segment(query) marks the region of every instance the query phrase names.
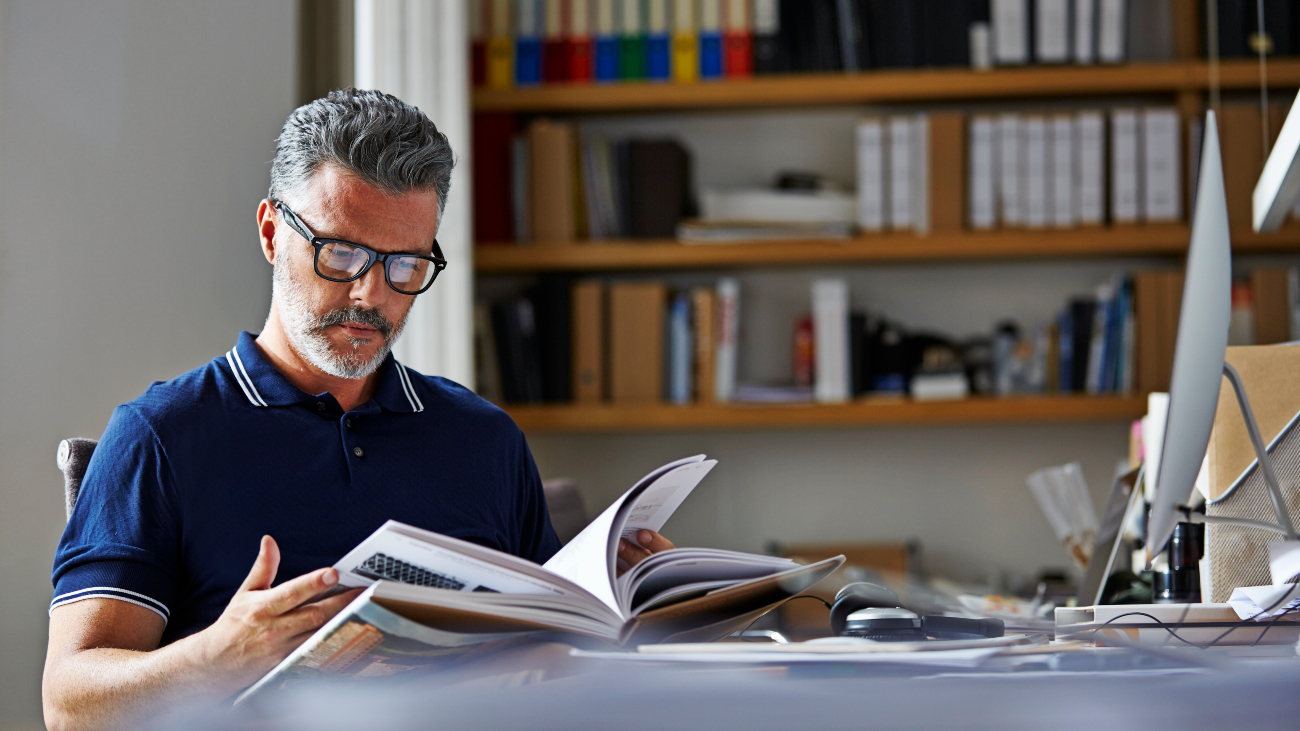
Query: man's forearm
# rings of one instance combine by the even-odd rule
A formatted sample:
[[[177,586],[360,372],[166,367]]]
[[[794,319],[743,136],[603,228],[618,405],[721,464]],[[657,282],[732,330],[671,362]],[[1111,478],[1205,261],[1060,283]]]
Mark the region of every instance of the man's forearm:
[[[149,652],[107,648],[87,649],[65,656],[47,671],[44,680],[45,720],[51,731],[78,731],[82,729],[122,728],[143,715],[159,709],[218,702],[243,687],[239,681],[218,676],[204,659],[198,636],[193,636]]]

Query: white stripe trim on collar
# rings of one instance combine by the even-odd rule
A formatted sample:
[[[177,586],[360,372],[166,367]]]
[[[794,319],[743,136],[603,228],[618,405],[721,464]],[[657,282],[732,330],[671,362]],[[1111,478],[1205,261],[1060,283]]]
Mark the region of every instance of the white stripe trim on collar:
[[[263,407],[267,407],[268,405],[257,390],[254,383],[248,374],[241,359],[236,347],[231,349],[231,351],[242,375],[253,395],[258,403]]]
[[[232,351],[228,351],[225,357],[233,376],[248,400],[256,407],[262,406],[253,395],[248,386],[240,375],[240,371],[232,356]]]
[[[241,378],[239,370],[232,357],[232,352],[228,351],[225,355],[226,360],[233,376],[248,400],[255,406],[261,406],[253,396],[248,387]]]
[[[402,365],[394,359],[394,364],[396,365],[399,376],[399,381],[412,408],[413,412],[417,413],[422,412],[424,408],[409,378],[406,367]]]

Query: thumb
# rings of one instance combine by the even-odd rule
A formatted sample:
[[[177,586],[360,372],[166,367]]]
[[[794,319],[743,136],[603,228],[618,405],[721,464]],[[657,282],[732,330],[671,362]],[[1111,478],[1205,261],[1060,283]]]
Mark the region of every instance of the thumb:
[[[276,575],[280,558],[280,554],[277,543],[270,535],[262,537],[259,552],[248,575],[240,587],[239,591],[263,590],[271,587]]]

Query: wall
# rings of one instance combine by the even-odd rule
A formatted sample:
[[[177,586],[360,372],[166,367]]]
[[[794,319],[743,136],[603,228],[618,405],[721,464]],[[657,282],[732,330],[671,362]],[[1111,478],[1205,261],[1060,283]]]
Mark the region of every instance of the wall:
[[[260,330],[269,302],[269,270],[257,247],[253,211],[266,189],[275,136],[295,101],[295,3],[228,0],[218,3],[182,3],[163,0],[4,0],[0,44],[0,333],[0,593],[0,728],[40,722],[39,681],[44,654],[51,557],[64,521],[54,452],[60,438],[99,435],[114,405],[137,396],[153,379],[166,379],[228,350],[239,329]]]

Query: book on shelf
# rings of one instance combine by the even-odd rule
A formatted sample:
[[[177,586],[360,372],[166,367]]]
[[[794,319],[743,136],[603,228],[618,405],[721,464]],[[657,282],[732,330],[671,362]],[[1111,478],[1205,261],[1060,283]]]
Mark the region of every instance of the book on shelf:
[[[569,80],[568,35],[565,28],[565,0],[544,0],[544,12],[542,42],[542,80],[546,83],[556,83]]]
[[[646,77],[651,80],[662,81],[670,80],[672,76],[671,25],[671,0],[647,0],[646,35]]]
[[[564,25],[566,36],[565,47],[567,56],[565,73],[567,80],[575,82],[590,81],[594,75],[594,49],[592,37],[591,12],[592,0],[568,0],[564,5]]]
[[[1082,65],[1089,65],[1095,63],[1097,56],[1097,20],[1098,0],[1073,0],[1072,6],[1071,51],[1071,57],[1074,63]]]
[[[1143,219],[1148,222],[1175,222],[1182,219],[1181,133],[1181,120],[1175,108],[1149,108],[1144,110],[1142,120],[1143,195]]]
[[[1038,63],[1049,64],[1059,64],[1067,62],[1070,58],[1071,23],[1070,0],[1033,0],[1034,4],[1032,15],[1034,26],[1034,58]]]
[[[716,79],[723,76],[722,19],[722,0],[696,0],[699,9],[698,16],[697,34],[699,46],[699,78],[704,79]]]
[[[1218,50],[1220,58],[1256,58],[1262,49],[1267,56],[1290,55],[1296,52],[1297,21],[1300,17],[1294,4],[1288,0],[1265,0],[1257,4],[1256,0],[1210,0],[1201,4],[1206,15],[1212,9],[1217,10],[1218,40]],[[1257,10],[1261,3],[1264,11],[1264,34],[1260,36]],[[1203,29],[1208,25],[1208,18],[1203,18]],[[1208,32],[1204,45],[1209,44]]]
[[[1140,119],[1138,110],[1130,108],[1115,108],[1110,113],[1111,150],[1110,199],[1110,216],[1112,223],[1121,224],[1138,223],[1142,217],[1142,192],[1140,142]]]
[[[752,188],[734,189],[704,189],[700,196],[701,220],[706,223],[721,222],[743,225],[749,224],[761,229],[761,224],[785,225],[800,224],[826,226],[850,232],[857,216],[857,202],[852,194],[836,190],[805,191]]]
[[[511,25],[511,6],[514,0],[483,0],[488,6],[488,33],[485,50],[486,60],[486,83],[488,87],[496,89],[505,89],[513,86],[515,77],[514,38]]]
[[[724,277],[718,281],[716,293],[717,319],[716,335],[717,341],[714,349],[716,360],[714,391],[715,400],[724,403],[734,399],[737,381],[739,324],[740,318],[740,290],[739,281],[732,277]]]
[[[1048,223],[1051,178],[1049,174],[1050,159],[1049,154],[1048,119],[1044,114],[1030,114],[1023,117],[1021,129],[1023,137],[1022,145],[1023,163],[1022,185],[1023,221],[1025,227],[1033,229],[1045,228]]]
[[[531,237],[535,240],[550,243],[570,242],[577,238],[574,196],[577,134],[573,124],[540,118],[530,123],[526,135],[529,156],[528,173],[528,193]]]
[[[618,81],[620,74],[620,39],[616,22],[616,3],[620,0],[591,0],[595,6],[595,80],[603,82]]]
[[[725,0],[725,12],[723,16],[722,42],[723,46],[723,74],[730,78],[739,78],[751,76],[753,72],[754,60],[754,51],[752,43],[752,17],[750,0]]]
[[[886,164],[887,145],[885,135],[885,122],[880,116],[869,116],[859,120],[856,127],[857,199],[857,225],[863,232],[878,232],[887,229],[889,211],[887,203]]]
[[[1105,120],[1101,111],[1085,110],[1079,112],[1076,117],[1077,165],[1077,196],[1076,209],[1078,224],[1085,226],[1098,226],[1104,224],[1106,207],[1105,193],[1106,149]]]
[[[789,70],[787,51],[781,41],[779,8],[781,0],[753,0],[753,70],[756,75],[781,73]]]
[[[991,115],[975,115],[970,119],[968,154],[969,158],[968,169],[967,199],[968,225],[972,230],[990,230],[997,226],[997,161],[996,157],[997,119]],[[859,147],[859,156],[863,151]]]
[[[541,47],[545,10],[543,0],[516,0],[515,31],[515,83],[519,86],[532,86],[542,83],[542,70]]]
[[[716,305],[716,293],[712,289],[705,287],[696,287],[691,290],[690,319],[694,353],[692,382],[694,390],[694,401],[701,403],[709,403],[716,400],[716,357],[718,317]]]
[[[681,405],[690,404],[694,398],[694,363],[696,355],[696,345],[693,334],[692,299],[689,291],[679,291],[673,296],[667,316],[668,345],[666,382],[667,386],[666,402]]]
[[[607,308],[607,289],[604,283],[598,280],[585,280],[574,284],[572,295],[572,390],[575,402],[582,404],[598,404],[606,398],[606,340],[608,333],[606,314]]]
[[[1076,154],[1079,146],[1076,134],[1074,115],[1069,113],[1058,113],[1051,116],[1048,131],[1050,135],[1050,167],[1051,168],[1049,218],[1051,226],[1057,228],[1072,228],[1077,222],[1077,211],[1076,207],[1077,189]]]
[[[1101,63],[1110,64],[1122,63],[1125,59],[1127,35],[1127,0],[1097,0],[1098,6],[1097,17],[1097,58]]]
[[[634,542],[639,529],[658,531],[717,462],[698,455],[666,464],[638,481],[542,566],[490,548],[390,520],[338,561],[339,585],[331,593],[364,587],[362,593],[234,702],[310,680],[384,676],[445,667],[451,662],[537,636],[628,646],[674,641],[707,641],[722,638],[819,582],[845,562],[842,555],[803,566],[789,559],[706,548],[680,548],[656,553],[633,567],[620,566],[616,548],[621,538]]]
[[[696,5],[699,0],[672,0],[672,79],[679,83],[691,83],[698,79],[700,62],[697,27]]]
[[[993,61],[995,65],[1022,65],[1029,62],[1031,49],[1031,36],[1029,0],[990,0],[990,14],[994,43]]]
[[[642,4],[640,0],[619,0],[617,5],[619,17],[618,27],[619,35],[619,80],[633,80],[646,78],[646,68],[645,19],[642,13]]]
[[[616,404],[659,403],[664,397],[665,347],[665,326],[668,291],[663,282],[620,282],[611,284],[609,298],[610,320],[610,401]]]
[[[1016,227],[1024,224],[1024,211],[1022,187],[1021,181],[1023,177],[1022,156],[1022,120],[1019,114],[1012,112],[999,114],[997,131],[998,187],[998,203],[1001,225],[1009,227]]]
[[[849,330],[849,286],[845,279],[818,279],[812,283],[812,305],[813,317],[815,378],[814,383],[816,401],[824,403],[839,403],[849,400],[850,377],[848,336]]]
[[[513,141],[516,135],[517,120],[513,113],[480,113],[473,115],[472,159],[473,213],[474,232],[477,243],[506,243],[516,240],[513,199],[510,193],[513,183]]]
[[[470,0],[467,11],[469,28],[471,81],[472,85],[476,87],[486,86],[487,81],[487,38],[491,20],[488,14],[490,10],[490,0]]]

